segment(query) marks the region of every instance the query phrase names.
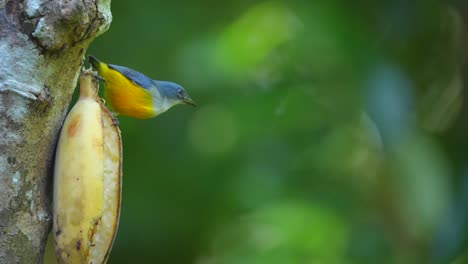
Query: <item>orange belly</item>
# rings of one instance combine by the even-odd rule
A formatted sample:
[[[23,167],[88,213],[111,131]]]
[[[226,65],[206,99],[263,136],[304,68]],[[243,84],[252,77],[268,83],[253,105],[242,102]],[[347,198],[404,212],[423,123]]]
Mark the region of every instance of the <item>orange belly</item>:
[[[150,118],[156,115],[153,107],[151,94],[146,90],[138,86],[129,80],[124,76],[118,72],[109,68],[100,75],[104,78],[106,85],[104,96],[112,111],[122,115],[143,119]]]

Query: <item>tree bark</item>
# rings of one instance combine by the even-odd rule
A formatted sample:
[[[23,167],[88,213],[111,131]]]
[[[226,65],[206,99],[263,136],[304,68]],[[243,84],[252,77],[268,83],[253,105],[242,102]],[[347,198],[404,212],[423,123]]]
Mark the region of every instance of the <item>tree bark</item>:
[[[95,37],[107,30],[112,19],[110,11],[110,0],[0,0],[0,263],[42,263],[44,248],[52,221],[51,205],[52,191],[53,160],[58,134],[66,113],[83,61],[83,57],[88,46]]]

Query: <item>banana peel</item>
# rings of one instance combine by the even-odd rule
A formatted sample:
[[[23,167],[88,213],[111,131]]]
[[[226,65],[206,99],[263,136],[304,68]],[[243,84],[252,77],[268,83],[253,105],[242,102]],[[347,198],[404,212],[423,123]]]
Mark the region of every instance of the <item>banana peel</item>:
[[[94,72],[87,70],[82,73],[80,80],[80,97],[69,113],[64,123],[60,136],[57,148],[54,172],[54,218],[53,223],[54,247],[58,263],[76,263],[97,264],[106,262],[116,235],[120,212],[122,177],[122,149],[121,136],[117,121],[98,96],[98,85]]]

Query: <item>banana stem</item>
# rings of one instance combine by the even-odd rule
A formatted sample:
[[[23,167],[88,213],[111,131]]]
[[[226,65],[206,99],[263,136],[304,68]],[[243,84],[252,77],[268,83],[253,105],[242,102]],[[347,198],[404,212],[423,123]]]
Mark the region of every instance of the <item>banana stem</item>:
[[[98,81],[95,73],[89,69],[82,72],[82,73],[79,80],[80,84],[80,97],[87,98],[96,98],[98,93]]]

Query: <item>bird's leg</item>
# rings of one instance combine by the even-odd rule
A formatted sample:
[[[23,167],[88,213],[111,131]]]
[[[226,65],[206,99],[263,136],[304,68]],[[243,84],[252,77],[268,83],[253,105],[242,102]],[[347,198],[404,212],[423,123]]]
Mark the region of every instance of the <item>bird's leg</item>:
[[[88,69],[90,70],[92,76],[96,79],[100,81],[105,81],[98,73],[92,70],[92,68]]]

